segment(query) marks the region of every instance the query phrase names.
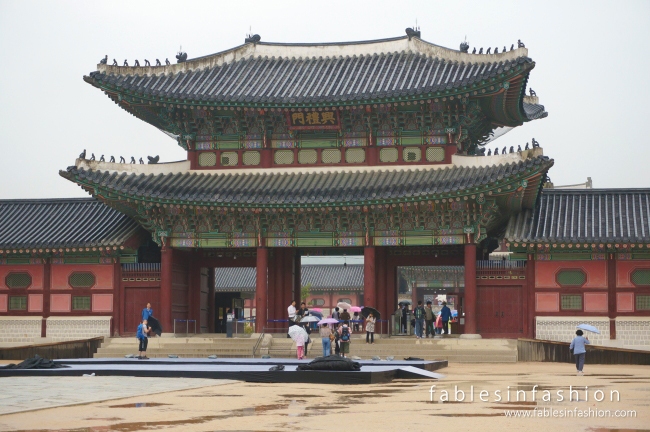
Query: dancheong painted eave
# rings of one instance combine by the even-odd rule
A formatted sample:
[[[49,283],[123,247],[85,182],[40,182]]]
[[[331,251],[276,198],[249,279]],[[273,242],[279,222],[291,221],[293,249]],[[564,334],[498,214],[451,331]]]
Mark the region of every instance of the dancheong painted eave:
[[[396,170],[371,169],[352,171],[270,173],[239,173],[235,172],[208,174],[189,172],[149,175],[113,171],[89,170],[75,166],[59,172],[61,176],[80,185],[94,195],[113,200],[130,200],[148,202],[251,208],[295,207],[299,208],[415,202],[461,195],[482,194],[503,186],[503,193],[512,193],[528,178],[544,176],[554,161],[544,156],[534,156],[516,162],[482,166],[450,166],[434,169],[419,168]]]
[[[319,44],[306,44],[248,43],[223,52],[167,66],[128,67],[99,64],[98,69],[83,79],[110,94],[132,95],[155,101],[200,105],[214,105],[264,107],[340,106],[402,101],[453,95],[460,97],[486,97],[497,91],[518,92],[517,100],[523,96],[523,86],[515,85],[509,90],[509,81],[525,84],[528,74],[535,64],[529,57],[526,47],[497,54],[470,54],[438,46],[414,37],[410,39],[406,37],[362,42]],[[522,104],[520,116],[522,122],[528,120]]]

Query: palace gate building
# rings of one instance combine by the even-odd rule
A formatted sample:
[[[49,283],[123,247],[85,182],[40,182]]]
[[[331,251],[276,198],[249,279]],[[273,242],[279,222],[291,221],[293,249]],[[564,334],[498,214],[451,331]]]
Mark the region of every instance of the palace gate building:
[[[460,333],[485,337],[535,337],[565,341],[578,321],[594,323],[604,330],[598,341],[629,346],[650,345],[650,204],[648,190],[555,190],[543,188],[553,163],[537,145],[486,156],[483,145],[505,131],[548,115],[535,96],[526,96],[527,82],[535,64],[524,46],[493,54],[470,54],[465,43],[457,51],[433,45],[410,31],[407,36],[366,42],[307,44],[266,43],[255,37],[230,50],[169,65],[121,66],[102,63],[84,79],[124,110],[164,132],[186,151],[187,160],[165,163],[152,156],[147,164],[82,157],[59,174],[89,192],[89,199],[0,201],[0,339],[63,338],[96,334],[119,335],[134,333],[141,309],[149,301],[164,327],[170,330],[175,320],[196,319],[201,332],[215,332],[218,319],[213,268],[255,267],[255,327],[259,333],[270,321],[284,318],[290,300],[300,300],[302,255],[363,255],[362,302],[388,316],[397,308],[399,271],[417,280],[436,279],[431,285],[414,283],[414,299],[445,289],[460,314]],[[513,254],[509,261],[488,261],[488,255],[504,238]]]

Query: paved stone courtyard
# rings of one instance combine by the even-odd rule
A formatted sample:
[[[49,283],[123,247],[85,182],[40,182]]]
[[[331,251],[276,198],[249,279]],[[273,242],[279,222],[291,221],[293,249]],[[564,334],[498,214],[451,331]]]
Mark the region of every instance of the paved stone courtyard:
[[[444,429],[458,431],[474,430],[489,431],[517,430],[536,431],[584,431],[595,432],[648,430],[650,418],[650,366],[586,365],[586,376],[577,377],[571,364],[545,363],[517,363],[513,364],[453,364],[442,371],[447,377],[439,381],[414,381],[400,380],[385,384],[345,386],[294,384],[261,384],[240,382],[170,378],[80,377],[68,378],[0,378],[2,389],[0,431],[128,431],[151,430],[180,431],[284,431],[288,430],[329,431],[336,429],[352,429],[380,431]],[[623,417],[597,417],[606,410],[627,412]],[[455,390],[465,391],[465,402],[455,401]],[[610,391],[619,391],[620,401],[609,402]],[[594,411],[595,415],[587,418],[567,413]],[[576,400],[568,401],[570,388],[578,391]],[[515,401],[516,391],[525,392],[526,400]],[[488,402],[479,401],[482,390],[489,392]],[[450,392],[450,402],[441,402],[444,390]],[[551,402],[543,401],[544,390],[553,395]],[[564,391],[565,400],[558,402],[556,392]],[[604,402],[597,402],[599,389],[606,396]],[[499,389],[504,399],[498,403],[494,396]],[[564,417],[551,417],[552,410],[564,413]],[[470,387],[474,385],[474,402],[469,400]],[[531,395],[535,384],[538,388],[534,401]],[[509,389],[513,398],[509,403],[505,398]]]

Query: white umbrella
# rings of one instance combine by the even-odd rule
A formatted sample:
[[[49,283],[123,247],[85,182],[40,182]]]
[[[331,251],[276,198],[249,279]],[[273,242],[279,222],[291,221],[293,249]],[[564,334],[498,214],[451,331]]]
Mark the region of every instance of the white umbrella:
[[[300,320],[300,323],[311,322],[316,322],[320,321],[321,318],[320,318],[316,316],[310,316],[312,315],[304,317]]]
[[[350,311],[352,307],[349,303],[345,302],[340,302],[336,305],[342,310],[345,310]]]
[[[303,327],[297,325],[293,325],[295,326],[290,327],[288,333],[291,338],[295,341],[298,342],[296,341],[302,340],[302,342],[306,342],[308,340],[309,336],[308,334]]]
[[[600,332],[595,326],[587,324],[581,324],[577,326],[576,327],[576,328],[592,332],[598,334],[600,334]]]

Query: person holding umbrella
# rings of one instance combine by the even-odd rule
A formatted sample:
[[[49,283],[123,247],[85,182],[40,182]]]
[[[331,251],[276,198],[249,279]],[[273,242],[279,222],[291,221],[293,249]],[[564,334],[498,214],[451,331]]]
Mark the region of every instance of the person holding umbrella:
[[[374,340],[375,324],[376,320],[372,312],[368,315],[368,316],[366,320],[366,343],[374,344]]]
[[[297,358],[301,361],[304,357],[304,348],[305,344],[309,337],[307,333],[303,327],[298,325],[295,325],[290,328],[288,332],[289,337],[290,337],[294,340],[296,344],[297,354]]]
[[[151,328],[147,326],[147,321],[148,320],[144,319],[137,329],[136,337],[139,342],[139,355],[136,357],[139,359],[150,359],[146,355],[146,353],[148,342],[147,334],[151,331]]]
[[[578,376],[584,375],[583,370],[584,365],[585,361],[586,351],[585,345],[590,343],[587,337],[583,337],[583,331],[579,329],[576,332],[576,337],[572,341],[569,348],[573,351],[574,356],[576,365],[577,373]]]

